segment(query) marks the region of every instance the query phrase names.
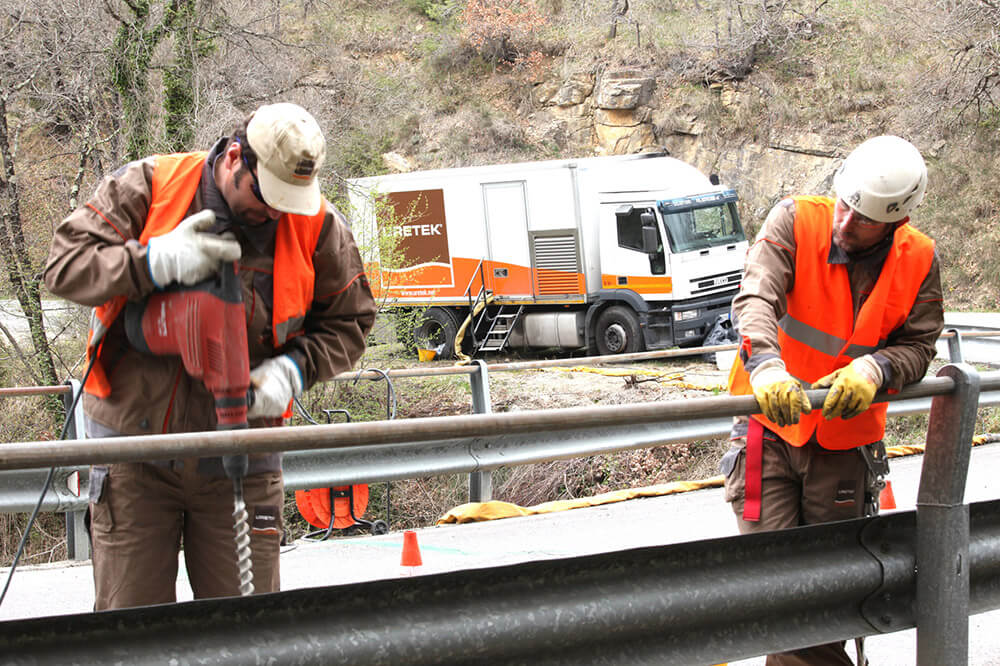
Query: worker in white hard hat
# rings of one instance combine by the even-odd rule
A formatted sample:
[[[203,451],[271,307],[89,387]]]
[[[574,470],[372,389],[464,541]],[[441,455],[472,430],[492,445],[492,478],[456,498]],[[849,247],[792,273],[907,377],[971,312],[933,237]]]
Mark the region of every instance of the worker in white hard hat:
[[[747,256],[745,273],[732,313],[742,342],[729,379],[730,393],[755,395],[761,412],[735,421],[730,448],[720,464],[726,477],[726,498],[733,507],[741,534],[859,517],[877,511],[877,489],[887,469],[882,445],[887,403],[871,404],[878,390],[894,391],[923,378],[935,353],[935,342],[943,327],[942,291],[933,241],[910,224],[910,216],[923,200],[927,185],[927,168],[918,150],[905,139],[883,135],[864,142],[848,155],[833,177],[835,196],[792,196],[773,207]],[[768,656],[767,665],[852,664],[841,642]],[[811,410],[806,388],[829,388],[822,409]]]

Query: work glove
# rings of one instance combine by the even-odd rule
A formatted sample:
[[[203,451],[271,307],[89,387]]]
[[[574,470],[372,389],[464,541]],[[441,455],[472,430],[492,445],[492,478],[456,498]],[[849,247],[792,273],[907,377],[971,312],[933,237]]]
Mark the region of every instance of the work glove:
[[[830,420],[839,416],[845,419],[851,418],[867,410],[883,380],[883,374],[881,368],[871,355],[865,355],[854,360],[849,364],[821,378],[812,384],[812,388],[820,388],[831,387],[824,401],[822,414],[825,419]]]
[[[241,257],[241,248],[231,233],[216,235],[204,232],[215,222],[215,213],[210,210],[205,210],[183,219],[178,226],[164,235],[151,238],[148,242],[147,260],[151,277],[159,289],[176,281],[189,286],[201,281],[216,273],[221,263],[235,261]]]
[[[280,417],[284,414],[291,400],[299,395],[303,388],[302,374],[296,362],[289,355],[282,355],[264,361],[250,372],[251,384],[254,390],[253,404],[248,411],[248,418]]]
[[[811,412],[811,406],[801,384],[787,372],[784,361],[779,358],[775,358],[762,362],[750,375],[750,382],[759,406],[763,415],[779,426],[793,425],[799,422],[801,414]]]

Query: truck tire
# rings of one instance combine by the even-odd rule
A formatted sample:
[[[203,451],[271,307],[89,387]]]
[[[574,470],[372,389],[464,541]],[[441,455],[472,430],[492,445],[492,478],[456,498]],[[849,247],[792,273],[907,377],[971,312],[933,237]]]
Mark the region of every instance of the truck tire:
[[[637,316],[633,310],[626,306],[617,305],[606,308],[599,316],[596,325],[596,344],[600,355],[607,355],[638,352],[644,350],[644,345]]]
[[[449,309],[438,307],[431,307],[425,311],[418,326],[414,329],[413,338],[418,349],[425,349],[440,350],[437,355],[438,358],[451,359],[455,357],[455,349],[454,344],[458,326],[456,318]]]

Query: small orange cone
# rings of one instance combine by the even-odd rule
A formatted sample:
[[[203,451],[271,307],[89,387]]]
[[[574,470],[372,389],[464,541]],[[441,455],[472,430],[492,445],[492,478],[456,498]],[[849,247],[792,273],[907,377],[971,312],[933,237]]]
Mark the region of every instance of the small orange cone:
[[[880,509],[884,509],[888,510],[897,508],[892,488],[891,480],[885,482],[885,487],[880,491],[879,504]]]
[[[404,539],[400,565],[404,567],[416,567],[422,565],[422,560],[417,540],[416,532],[411,530],[404,531]]]

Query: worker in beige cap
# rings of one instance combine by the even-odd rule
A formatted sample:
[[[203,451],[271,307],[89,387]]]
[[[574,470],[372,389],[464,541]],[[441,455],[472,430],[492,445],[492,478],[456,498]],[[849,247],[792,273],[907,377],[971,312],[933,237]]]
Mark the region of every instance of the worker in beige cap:
[[[319,177],[327,146],[317,121],[297,104],[263,105],[209,151],[155,156],[127,164],[103,179],[87,203],[69,215],[56,229],[44,278],[51,293],[95,308],[89,348],[94,365],[85,385],[84,407],[88,437],[209,431],[216,427],[214,397],[200,380],[187,376],[179,356],[147,356],[129,344],[120,312],[123,301],[139,301],[173,284],[192,285],[215,274],[221,262],[238,261],[247,326],[248,349],[255,399],[248,415],[252,427],[281,425],[293,399],[315,383],[352,368],[365,349],[365,338],[374,321],[375,306],[355,242],[342,214],[321,195]],[[233,521],[233,490],[219,457],[210,457],[92,466],[89,480],[90,520],[97,610],[174,602],[180,547],[195,599],[240,594]],[[252,454],[243,487],[251,531],[253,586],[256,592],[278,591],[284,492],[280,454]]]

